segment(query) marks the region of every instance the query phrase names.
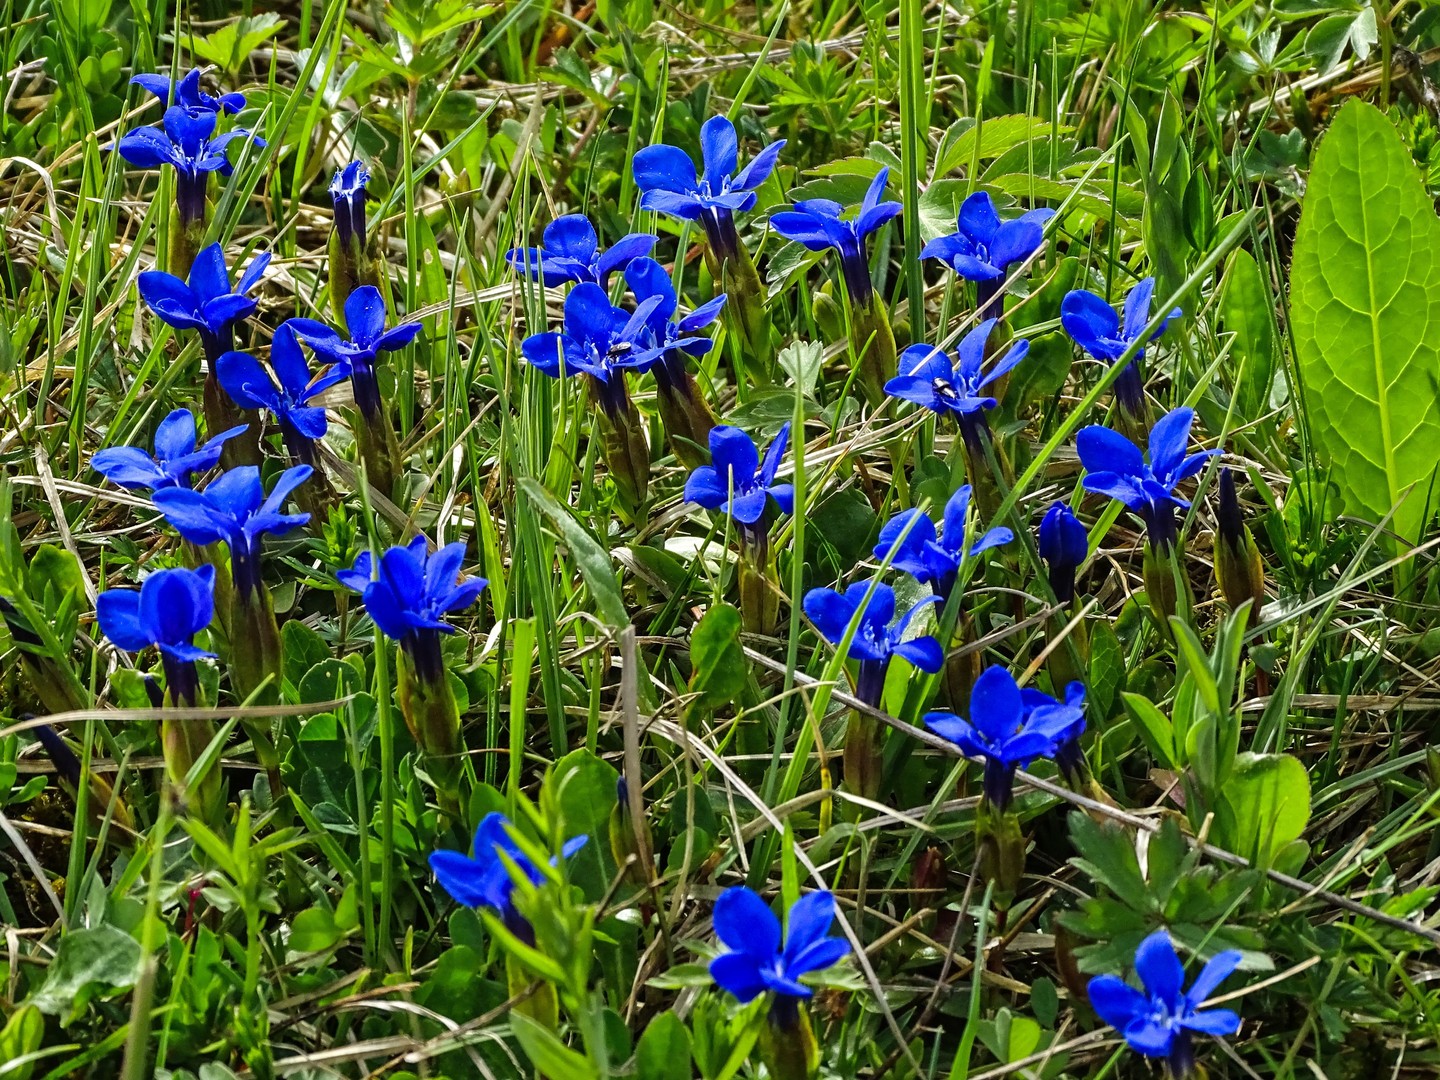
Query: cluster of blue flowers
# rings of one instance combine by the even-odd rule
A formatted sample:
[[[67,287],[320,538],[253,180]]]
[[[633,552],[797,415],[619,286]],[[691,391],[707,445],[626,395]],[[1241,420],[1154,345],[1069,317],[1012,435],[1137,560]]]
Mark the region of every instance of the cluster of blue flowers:
[[[345,326],[294,316],[274,327],[267,359],[246,350],[270,253],[255,254],[234,282],[222,246],[172,248],[169,267],[140,274],[139,294],[156,319],[197,339],[206,364],[206,441],[189,410],[172,411],[156,429],[152,451],[116,446],[93,455],[92,467],[120,487],[148,492],[155,508],[188,545],[187,566],[153,572],[137,590],[109,590],[98,598],[99,626],[117,647],[131,652],[158,649],[170,705],[202,704],[197,663],[226,654],[237,694],[248,697],[279,684],[278,637],[262,570],[263,540],[309,525],[323,508],[327,403],[348,384],[358,451],[372,479],[390,495],[399,464],[379,372],[387,354],[409,347],[423,329],[418,321],[394,323],[376,274],[366,216],[368,169],[358,160],[338,170],[329,189],[335,210],[330,257],[332,298]],[[765,628],[778,590],[770,587],[769,529],[779,514],[797,514],[794,486],[780,478],[793,431],[784,424],[763,452],[745,430],[717,422],[689,369],[715,345],[707,331],[721,319],[758,355],[769,342],[756,276],[738,224],[776,168],[784,142],[771,143],[741,168],[736,127],[718,116],[701,127],[702,166],[674,145],[648,146],[632,162],[643,208],[702,228],[716,283],[728,289],[684,313],[673,277],[653,256],[658,236],[632,232],[605,249],[587,217],[572,213],[548,223],[539,246],[515,246],[505,257],[513,271],[548,288],[566,288],[561,329],[532,333],[520,344],[524,360],[548,377],[583,376],[597,405],[605,457],[632,510],[645,505],[650,454],[626,381],[652,375],[672,450],[690,468],[684,500],[723,515],[740,542],[742,595],[753,629]],[[905,605],[895,586],[869,574],[842,589],[814,588],[801,607],[821,637],[855,663],[855,697],[872,711],[880,706],[894,657],[929,675],[941,673],[975,560],[1016,540],[1011,528],[978,526],[972,483],[952,492],[937,519],[920,507],[903,510],[881,525],[873,557],[929,593]],[[987,413],[997,406],[1006,376],[1027,358],[1030,343],[1001,334],[1005,286],[1042,247],[1053,211],[1038,208],[1006,221],[983,190],[960,206],[956,233],[933,240],[919,253],[975,285],[977,323],[950,353],[939,345],[913,344],[896,357],[892,338],[883,394],[954,421],[975,484],[993,446]],[[461,739],[442,650],[450,615],[476,603],[487,581],[462,575],[463,541],[432,550],[423,536],[377,554],[365,551],[335,578],[360,597],[376,628],[399,645],[401,707],[448,813],[458,813]],[[1020,685],[1005,667],[994,664],[970,680],[966,715],[931,711],[925,725],[982,765],[984,805],[1011,823],[1015,773],[1038,759],[1053,759],[1067,777],[1080,768],[1086,699],[1082,682],[1065,684],[1061,699]],[[714,910],[714,932],[727,949],[709,965],[714,981],[743,1003],[770,993],[772,1025],[793,1030],[812,989],[799,980],[843,960],[849,942],[829,936],[836,905],[830,892],[811,892],[789,910],[786,930],[759,895],[741,886],[721,893]],[[1191,505],[1177,492],[1218,450],[1189,451],[1193,412],[1179,407],[1148,429],[1148,458],[1129,437],[1097,424],[1078,433],[1084,490],[1118,500],[1139,518],[1154,556],[1172,557],[1181,539],[1175,513]],[[230,143],[266,144],[246,128],[216,129],[245,106],[243,94],[208,95],[194,70],[175,84],[160,75],[134,78],[166,105],[161,125],[130,130],[114,146],[131,165],[175,170],[179,227],[189,237],[205,221],[210,173],[231,174]],[[1189,1071],[1191,1033],[1232,1034],[1239,1017],[1199,1005],[1239,961],[1228,952],[1212,960],[1186,994],[1179,960],[1163,932],[1142,943],[1136,963],[1146,994],[1108,975],[1089,986],[1094,1009],[1140,1052],[1167,1057],[1177,1076]],[[899,215],[903,204],[886,198],[889,170],[880,168],[856,208],[825,199],[803,199],[767,219],[776,234],[813,252],[835,251],[851,311],[871,320],[884,310],[871,275],[868,239]],[[1146,278],[1129,291],[1122,316],[1094,292],[1073,290],[1061,306],[1061,325],[1087,354],[1107,364],[1126,363],[1114,380],[1116,404],[1132,424],[1146,422],[1143,352],[1182,313],[1175,308],[1146,336],[1156,282]],[[439,850],[429,860],[440,885],[459,903],[490,910],[509,933],[533,946],[534,930],[515,904],[516,888],[551,876],[522,850],[510,821],[492,813],[479,822],[471,855]],[[1067,504],[1056,502],[1038,525],[1038,548],[1055,601],[1071,605],[1090,546],[1086,528]],[[183,779],[209,729],[180,730],[166,744],[171,776]],[[277,434],[286,465],[265,489],[261,434]],[[550,864],[557,868],[588,841],[583,835],[565,842]],[[634,305],[616,304],[613,276],[621,274]],[[262,760],[268,733],[253,731]]]

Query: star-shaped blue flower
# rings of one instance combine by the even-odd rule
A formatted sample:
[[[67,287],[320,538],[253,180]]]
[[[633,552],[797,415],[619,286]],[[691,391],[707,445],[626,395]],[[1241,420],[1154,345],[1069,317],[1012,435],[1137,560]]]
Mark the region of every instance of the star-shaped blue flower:
[[[542,247],[514,247],[506,253],[506,260],[514,271],[533,280],[539,278],[546,287],[556,287],[568,283],[593,282],[607,289],[610,273],[623,269],[634,260],[649,254],[657,241],[655,235],[636,233],[626,235],[607,250],[601,251],[595,228],[584,214],[570,214],[554,219],[544,230]]]
[[[717,321],[728,299],[722,293],[678,320],[674,318],[678,308],[678,299],[669,275],[657,261],[647,256],[632,261],[625,271],[625,279],[635,296],[637,304],[643,306],[652,299],[659,300],[649,311],[644,330],[629,362],[640,370],[651,369],[657,377],[675,383],[684,378],[684,356],[701,357],[713,347],[713,340],[697,332]]]
[[[962,278],[975,282],[979,287],[979,309],[984,312],[1015,264],[1031,256],[1043,243],[1044,225],[1055,213],[1049,209],[1031,210],[1014,219],[1002,221],[988,192],[977,191],[966,199],[959,211],[956,232],[931,241],[921,250],[920,259],[940,259]]]
[[[882,528],[873,553],[878,560],[890,559],[890,565],[910,575],[923,584],[931,584],[938,596],[947,597],[953,588],[960,566],[967,554],[964,543],[967,517],[972,495],[972,486],[963,484],[948,500],[943,513],[941,530],[938,534],[934,520],[917,508],[904,511],[892,518]],[[991,548],[1008,543],[1014,539],[1013,532],[1006,527],[996,527],[987,531],[974,540],[968,549],[968,555],[973,556]]]
[[[1199,472],[1207,459],[1221,452],[1217,448],[1186,455],[1194,413],[1192,409],[1181,406],[1155,423],[1149,435],[1149,462],[1144,461],[1140,449],[1126,437],[1097,424],[1081,430],[1077,436],[1077,451],[1087,473],[1083,481],[1084,489],[1119,500],[1144,521],[1152,547],[1158,552],[1168,552],[1177,540],[1174,510],[1188,508],[1190,503],[1175,493],[1176,485]]]
[[[803,975],[832,967],[851,952],[848,940],[828,935],[836,913],[834,895],[827,891],[815,891],[799,898],[789,910],[783,944],[780,921],[758,894],[743,885],[725,889],[716,902],[712,918],[717,937],[730,950],[712,959],[709,969],[714,982],[744,1004],[768,991],[780,998],[802,1000],[810,998],[814,991],[799,981]]]
[[[259,304],[249,294],[259,282],[271,258],[271,253],[265,252],[253,257],[233,289],[221,245],[217,243],[206,247],[197,254],[189,272],[188,281],[162,271],[145,271],[138,276],[137,285],[141,297],[153,313],[165,323],[177,329],[194,329],[199,333],[208,359],[212,364],[233,344],[233,326],[254,313]]]
[[[543,373],[553,378],[581,373],[595,380],[603,406],[611,416],[618,416],[626,407],[623,373],[627,368],[643,373],[659,359],[656,355],[641,356],[641,346],[645,339],[650,318],[661,302],[661,297],[651,297],[631,313],[612,304],[602,288],[592,282],[582,282],[571,290],[565,299],[563,332],[543,332],[525,337],[520,348],[524,358]]]
[[[371,552],[362,552],[351,569],[336,574],[340,583],[361,595],[367,612],[385,635],[401,644],[413,659],[421,678],[443,677],[438,634],[455,632],[443,616],[470,607],[488,584],[487,579],[476,577],[459,579],[467,545],[462,540],[450,543],[430,554],[425,536],[416,536],[408,545],[391,547],[379,557],[378,572]]]
[[[362,285],[354,290],[343,304],[348,340],[322,321],[295,317],[288,321],[298,337],[307,342],[317,354],[325,357],[351,378],[356,406],[368,421],[380,416],[382,404],[375,368],[378,354],[402,349],[413,340],[423,327],[420,322],[407,322],[388,329],[385,302],[378,289],[371,285]]]
[[[762,464],[755,442],[742,429],[728,425],[716,425],[709,435],[712,464],[696,468],[687,480],[684,493],[686,500],[731,516],[747,536],[760,523],[772,501],[782,513],[793,513],[793,484],[775,482],[778,469],[788,444],[790,425],[786,422],[768,447]]]
[[[159,649],[173,701],[196,704],[198,685],[193,662],[216,655],[194,645],[194,636],[209,626],[214,616],[214,567],[207,564],[195,570],[180,568],[156,571],[145,578],[139,589],[110,589],[97,596],[96,612],[101,631],[116,647],[135,654],[153,645]]]
[[[237,92],[225,93],[217,97],[200,90],[201,69],[195,68],[175,83],[165,74],[142,73],[132,77],[130,83],[141,87],[151,93],[165,106],[177,106],[185,109],[193,116],[204,114],[238,114],[245,105],[245,95]]]
[[[258,149],[266,146],[265,140],[242,128],[236,128],[215,137],[218,113],[206,110],[193,111],[182,104],[166,109],[161,127],[139,127],[121,136],[114,147],[128,163],[139,168],[157,168],[168,165],[175,169],[177,180],[177,200],[182,224],[204,221],[206,185],[211,171],[229,175],[232,169],[225,152],[229,143],[237,138],[250,140]]]
[[[282,534],[309,522],[309,513],[285,514],[281,511],[288,497],[313,471],[309,465],[298,465],[284,471],[277,479],[270,495],[266,497],[257,466],[243,466],[231,469],[211,482],[202,493],[178,486],[154,492],[153,501],[165,518],[185,539],[201,547],[218,542],[226,544],[230,552],[232,581],[239,595],[247,596],[259,588],[261,581],[260,554],[262,537],[267,534]]]
[[[1241,954],[1234,950],[1223,951],[1207,962],[1187,993],[1184,989],[1184,969],[1168,933],[1160,929],[1144,939],[1136,950],[1135,968],[1146,990],[1142,993],[1115,975],[1103,975],[1092,978],[1087,989],[1090,1002],[1101,1019],[1121,1033],[1130,1048],[1146,1056],[1169,1058],[1171,1075],[1179,1080],[1193,1073],[1192,1032],[1218,1036],[1234,1035],[1240,1028],[1240,1016],[1230,1009],[1204,1009],[1200,1007],[1241,963]]]
[[[274,376],[254,357],[247,353],[234,351],[223,354],[217,362],[217,378],[236,405],[244,409],[266,410],[275,418],[287,448],[298,462],[315,465],[314,442],[323,437],[328,428],[325,407],[308,404],[349,375],[339,364],[319,377],[313,377],[294,331],[287,322],[276,329],[269,360]]]
[[[925,715],[925,726],[958,746],[965,755],[985,760],[984,791],[986,800],[996,812],[1004,813],[1012,801],[1014,773],[1035,759],[1053,757],[1061,740],[1076,740],[1083,731],[1083,687],[1078,687],[1079,695],[1062,704],[1039,691],[1021,691],[1013,677],[1003,666],[991,665],[976,680],[971,693],[968,720],[942,710]]]
[[[246,424],[218,433],[197,450],[197,429],[194,415],[187,409],[175,409],[162,420],[156,430],[153,457],[137,447],[125,446],[108,448],[95,453],[91,459],[91,467],[113,483],[128,490],[153,490],[188,485],[191,474],[206,472],[218,464],[224,443],[246,430]]]
[[[933,595],[920,600],[897,620],[895,616],[897,599],[894,589],[883,583],[860,582],[851,585],[843,592],[822,588],[812,589],[803,597],[803,611],[826,641],[838,647],[852,623],[857,624],[846,655],[860,664],[856,687],[856,697],[873,707],[879,703],[890,658],[896,655],[902,656],[917,668],[928,673],[937,673],[944,664],[944,653],[938,641],[930,635],[905,638],[910,622],[923,607],[939,601],[939,597]]]
[[[1114,309],[1099,296],[1087,290],[1074,290],[1067,294],[1061,304],[1061,322],[1067,333],[1089,356],[1112,365],[1129,349],[1148,323],[1156,283],[1154,277],[1147,277],[1134,286],[1125,299],[1123,322]],[[1114,385],[1117,400],[1133,417],[1143,415],[1144,391],[1140,366],[1145,351],[1142,347],[1135,354]],[[1170,312],[1148,340],[1157,340],[1183,312],[1178,306]]]
[[[1059,603],[1069,603],[1073,598],[1076,571],[1088,555],[1088,535],[1084,526],[1066,504],[1057,501],[1051,506],[1042,519],[1038,532],[1039,555],[1046,564],[1051,587]]]
[[[511,866],[536,886],[544,881],[544,875],[512,839],[511,831],[514,827],[502,813],[492,812],[484,817],[477,828],[473,843],[473,858],[456,851],[436,851],[429,856],[429,864],[439,883],[456,902],[469,907],[486,908],[497,914],[508,929],[527,944],[534,944],[533,929],[514,906],[513,897],[516,882]],[[588,836],[581,835],[564,842],[560,856],[551,859],[552,866],[572,856],[588,842]]]
[[[903,208],[900,202],[881,202],[888,180],[888,168],[881,168],[873,180],[855,214],[846,217],[846,208],[837,202],[826,199],[805,200],[795,203],[791,210],[778,212],[771,217],[770,224],[781,236],[801,244],[811,251],[836,250],[840,255],[846,288],[852,303],[859,309],[869,308],[873,293],[865,239],[899,214]]]
[[[719,259],[731,258],[738,250],[738,239],[732,215],[752,209],[757,201],[756,191],[774,170],[784,139],[766,146],[744,169],[738,169],[738,135],[729,118],[717,115],[703,123],[700,134],[704,170],[698,175],[691,157],[678,147],[662,144],[646,147],[636,154],[631,168],[641,194],[640,207],[686,221],[701,221],[713,253]]]
[[[997,405],[996,399],[983,393],[986,388],[1011,370],[1028,355],[1029,342],[1024,340],[1013,343],[1003,356],[986,370],[985,365],[987,341],[998,320],[989,318],[970,331],[959,344],[954,359],[938,346],[919,344],[910,346],[900,356],[898,366],[900,373],[885,384],[885,394],[922,406],[940,415],[954,415],[965,429],[967,422],[983,424],[983,412]]]
[[[110,641],[125,652],[138,653],[153,645],[163,654],[182,661],[192,661],[216,655],[193,645],[194,636],[209,626],[214,614],[214,567],[207,564],[196,570],[181,568],[160,570],[148,575],[138,589],[109,589],[97,597],[96,613],[101,630]]]

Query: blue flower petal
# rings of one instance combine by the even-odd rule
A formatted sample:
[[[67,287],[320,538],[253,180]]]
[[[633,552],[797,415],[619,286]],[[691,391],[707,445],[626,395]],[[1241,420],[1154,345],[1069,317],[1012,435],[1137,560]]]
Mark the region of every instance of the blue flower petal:
[[[704,178],[713,190],[720,191],[735,172],[738,164],[738,140],[735,128],[729,119],[722,114],[711,117],[701,126],[700,137],[704,167]]]
[[[991,665],[975,680],[970,697],[970,723],[992,743],[997,745],[1019,728],[1023,714],[1022,699],[1018,685],[1007,669],[1000,665]]]
[[[638,151],[633,159],[632,170],[637,186],[643,193],[658,190],[679,193],[694,193],[698,186],[694,163],[687,154],[675,147],[659,143]]]
[[[781,941],[781,929],[779,920],[756,892],[744,886],[735,886],[724,891],[716,901],[712,918],[717,937],[730,949],[761,957],[771,957],[779,952]]]
[[[1147,990],[1152,996],[1168,1004],[1176,1012],[1183,995],[1184,970],[1169,935],[1165,930],[1159,930],[1146,937],[1137,948],[1135,963],[1136,971]]]
[[[1077,450],[1079,458],[1087,471],[1094,473],[1111,473],[1133,477],[1141,476],[1145,470],[1143,457],[1138,447],[1124,436],[1100,425],[1091,425],[1081,430],[1077,436]]]
[[[767,986],[760,969],[761,961],[755,956],[746,952],[729,952],[716,957],[710,962],[709,971],[716,984],[736,998],[742,1004],[748,1003],[765,991]]]

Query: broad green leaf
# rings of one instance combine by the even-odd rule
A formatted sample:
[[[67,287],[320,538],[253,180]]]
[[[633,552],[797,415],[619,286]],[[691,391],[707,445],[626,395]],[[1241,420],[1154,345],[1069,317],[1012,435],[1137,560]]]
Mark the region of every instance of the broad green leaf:
[[[1274,332],[1270,289],[1254,257],[1246,250],[1238,248],[1229,257],[1221,299],[1220,312],[1223,331],[1236,335],[1231,350],[1232,367],[1237,373],[1235,391],[1237,413],[1242,420],[1254,420],[1267,408],[1275,372]]]
[[[738,610],[728,604],[719,604],[708,610],[696,626],[691,636],[690,655],[693,670],[689,685],[690,692],[698,694],[694,707],[713,711],[732,701],[744,687],[747,674],[747,668],[740,640],[741,620]]]
[[[1396,506],[1393,529],[1408,542],[1418,540],[1440,438],[1437,385],[1440,381],[1440,224],[1409,152],[1383,113],[1356,99],[1342,108],[1316,153],[1298,231],[1292,269],[1292,319],[1312,434],[1321,459],[1332,466],[1347,511],[1378,522]]]
[[[319,663],[331,657],[331,650],[320,635],[305,623],[297,619],[292,619],[285,622],[281,630],[284,677],[298,688],[303,676]]]
[[[565,1046],[556,1035],[523,1013],[514,1010],[509,1017],[512,1029],[525,1052],[540,1073],[552,1080],[590,1080],[597,1075],[595,1068],[585,1057]]]
[[[270,38],[276,35],[284,24],[284,18],[271,12],[227,22],[208,36],[189,35],[188,42],[189,50],[198,57],[222,67],[227,72],[237,72],[244,60]]]
[[[550,522],[576,562],[594,601],[599,615],[614,628],[622,628],[630,622],[622,599],[610,556],[558,501],[535,479],[526,477],[518,479],[518,486],[527,498]]]
[[[1035,139],[1043,139],[1052,134],[1052,126],[1048,121],[1022,114],[992,117],[967,128],[943,149],[943,156],[936,162],[935,175],[939,177],[961,168],[967,168],[975,158],[984,160],[996,158],[1013,147]]]
[[[1178,767],[1175,733],[1172,724],[1148,698],[1141,694],[1133,693],[1122,693],[1123,702],[1147,748],[1162,766],[1172,768]]]
[[[133,987],[139,972],[141,952],[140,944],[128,934],[112,926],[101,926],[71,932],[62,939],[43,983],[28,1001],[44,1013],[62,1017],[62,1025],[66,1025],[83,1011],[92,997]]]
[[[287,950],[291,955],[317,952],[328,949],[344,938],[344,931],[336,924],[334,913],[317,905],[299,912],[292,921],[290,937],[287,942]]]
[[[1217,808],[1214,840],[1218,845],[1263,865],[1270,865],[1275,853],[1301,836],[1308,821],[1311,807],[1308,772],[1299,760],[1287,754],[1244,754],[1237,755],[1234,767],[1224,785],[1224,797]]]
[[[603,839],[612,808],[616,805],[618,775],[616,768],[585,748],[578,748],[557,762],[546,783],[557,798],[563,819],[565,837],[584,835]]]
[[[40,1049],[44,1037],[45,1021],[39,1009],[32,1005],[25,1005],[15,1011],[0,1033],[0,1062],[11,1062],[12,1067],[0,1073],[11,1080],[27,1080],[33,1074],[34,1064],[13,1065],[18,1060]],[[688,1038],[685,1055],[688,1061]]]
[[[689,1033],[678,1015],[672,1011],[666,1011],[649,1022],[640,1038],[636,1055],[636,1080],[688,1080],[692,1076],[690,1040]]]

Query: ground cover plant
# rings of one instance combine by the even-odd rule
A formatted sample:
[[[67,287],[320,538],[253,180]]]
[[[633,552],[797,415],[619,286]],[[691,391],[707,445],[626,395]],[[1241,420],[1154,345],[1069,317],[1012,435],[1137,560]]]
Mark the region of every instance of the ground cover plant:
[[[5,6],[0,296],[0,1077],[774,1078],[1435,1076],[1440,928],[1436,450],[1440,445],[1440,8],[1381,2],[717,3],[335,0],[293,5],[17,0]]]

